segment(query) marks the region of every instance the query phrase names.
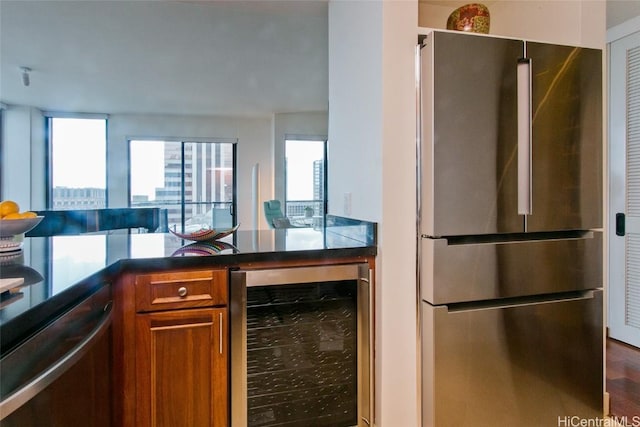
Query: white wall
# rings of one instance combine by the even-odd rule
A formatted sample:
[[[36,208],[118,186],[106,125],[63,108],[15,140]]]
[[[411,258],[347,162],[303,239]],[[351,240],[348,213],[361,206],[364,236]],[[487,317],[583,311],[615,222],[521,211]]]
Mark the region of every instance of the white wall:
[[[482,1],[490,10],[490,34],[509,37],[513,37],[594,48],[604,48],[606,5],[604,0],[573,1],[560,0],[530,1],[508,0]],[[468,2],[456,0],[446,0],[430,1],[420,1],[419,16],[419,26],[442,29],[446,28],[446,22],[450,12]]]
[[[329,3],[329,213],[378,222],[379,254],[377,262],[376,291],[376,335],[375,354],[376,425],[389,427],[418,425],[416,318],[415,253],[415,125],[416,121],[414,59],[416,41],[417,1],[354,1],[336,0]],[[343,203],[345,193],[351,193],[351,215],[346,215]]]
[[[21,106],[8,106],[3,112],[2,140],[3,144],[2,179],[2,191],[3,199],[17,201],[22,211],[31,210],[40,210],[45,208],[44,190],[45,186],[45,119],[39,110],[33,108]],[[37,182],[32,183],[32,176],[37,177]]]
[[[614,27],[628,21],[633,18],[640,16],[640,1],[620,0],[606,0],[606,17],[607,15],[606,25],[607,29]]]
[[[383,161],[382,173],[383,211],[381,227],[379,231],[381,262],[381,285],[379,294],[382,320],[381,328],[383,365],[381,369],[383,382],[381,392],[382,412],[379,425],[388,427],[417,425],[419,418],[419,402],[413,400],[413,396],[417,396],[417,383],[419,376],[417,350],[415,259],[416,229],[416,175],[416,111],[415,60],[416,30],[406,23],[417,21],[417,2],[413,1],[384,2],[383,25],[383,139],[382,155]],[[397,366],[403,366],[402,372],[397,371]]]
[[[329,101],[328,202],[328,212],[335,215],[348,216],[366,220],[380,221],[382,213],[382,124],[382,1],[356,1],[338,0],[329,2]],[[343,203],[345,194],[351,194],[351,211],[346,213]]]
[[[251,228],[252,218],[251,208],[252,168],[254,164],[259,163],[261,172],[260,186],[263,198],[271,198],[273,194],[273,174],[272,159],[273,147],[271,118],[242,118],[207,116],[170,116],[148,115],[110,115],[108,123],[108,139],[107,148],[108,162],[107,179],[109,208],[127,207],[128,165],[128,148],[127,141],[136,137],[179,138],[228,138],[237,139],[237,170],[238,220],[244,230]]]

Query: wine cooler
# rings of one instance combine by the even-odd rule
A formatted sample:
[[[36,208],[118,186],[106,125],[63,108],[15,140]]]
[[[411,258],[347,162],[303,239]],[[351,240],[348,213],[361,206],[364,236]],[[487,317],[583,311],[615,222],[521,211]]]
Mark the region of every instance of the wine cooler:
[[[231,358],[232,362],[231,407],[232,427],[302,427],[319,426],[343,427],[372,425],[372,339],[370,273],[367,263],[315,267],[302,267],[262,270],[235,271],[231,273]]]

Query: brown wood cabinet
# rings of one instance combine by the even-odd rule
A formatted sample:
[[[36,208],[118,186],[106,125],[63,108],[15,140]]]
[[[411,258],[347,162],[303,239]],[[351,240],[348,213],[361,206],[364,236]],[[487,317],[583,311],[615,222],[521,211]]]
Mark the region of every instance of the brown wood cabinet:
[[[228,427],[228,418],[228,276],[227,269],[155,272],[144,274],[126,274],[121,277],[116,294],[121,303],[118,320],[114,320],[115,334],[123,337],[114,349],[116,369],[115,384],[121,391],[115,402],[116,423],[125,427],[171,427],[178,426],[201,427]]]
[[[227,343],[226,336],[227,312],[226,308],[188,309],[149,313],[136,315],[136,425],[140,427],[153,426],[227,427]]]
[[[228,302],[227,275],[227,269],[218,270],[166,272],[141,275],[137,275],[135,281],[135,293],[136,311],[141,312],[176,309],[199,307],[226,306]]]
[[[229,379],[231,362],[229,358],[229,273],[227,267],[214,269],[153,271],[139,272],[126,271],[121,274],[114,289],[113,351],[114,369],[114,426],[123,427],[230,427],[230,391]],[[375,261],[372,257],[352,257],[354,258],[275,261],[266,261],[233,265],[242,269],[317,266],[367,262],[373,270]]]

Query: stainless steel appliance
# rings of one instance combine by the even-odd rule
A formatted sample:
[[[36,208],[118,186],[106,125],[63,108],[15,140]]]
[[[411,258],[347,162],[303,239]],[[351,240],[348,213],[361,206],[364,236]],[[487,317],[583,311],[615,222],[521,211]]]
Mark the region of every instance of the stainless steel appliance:
[[[602,58],[598,50],[455,32],[435,31],[428,33],[419,47],[419,237],[418,277],[420,298],[422,378],[422,426],[556,426],[562,417],[594,418],[603,416],[602,207]]]
[[[0,359],[0,426],[5,427],[63,427],[76,426],[107,427],[112,425],[111,388],[111,287],[106,283],[94,293],[56,319],[52,323],[12,350]]]
[[[373,425],[372,342],[370,272],[367,263],[323,266],[233,271],[231,275],[230,313],[231,319],[231,415],[233,427],[280,426],[320,426],[343,427]]]

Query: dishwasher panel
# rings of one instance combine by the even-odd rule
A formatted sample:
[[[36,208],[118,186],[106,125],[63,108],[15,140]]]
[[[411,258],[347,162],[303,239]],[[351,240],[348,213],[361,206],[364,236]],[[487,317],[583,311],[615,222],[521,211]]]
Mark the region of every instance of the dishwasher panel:
[[[0,360],[0,427],[67,427],[72,426],[111,427],[111,318],[112,314],[111,286],[106,284]]]

